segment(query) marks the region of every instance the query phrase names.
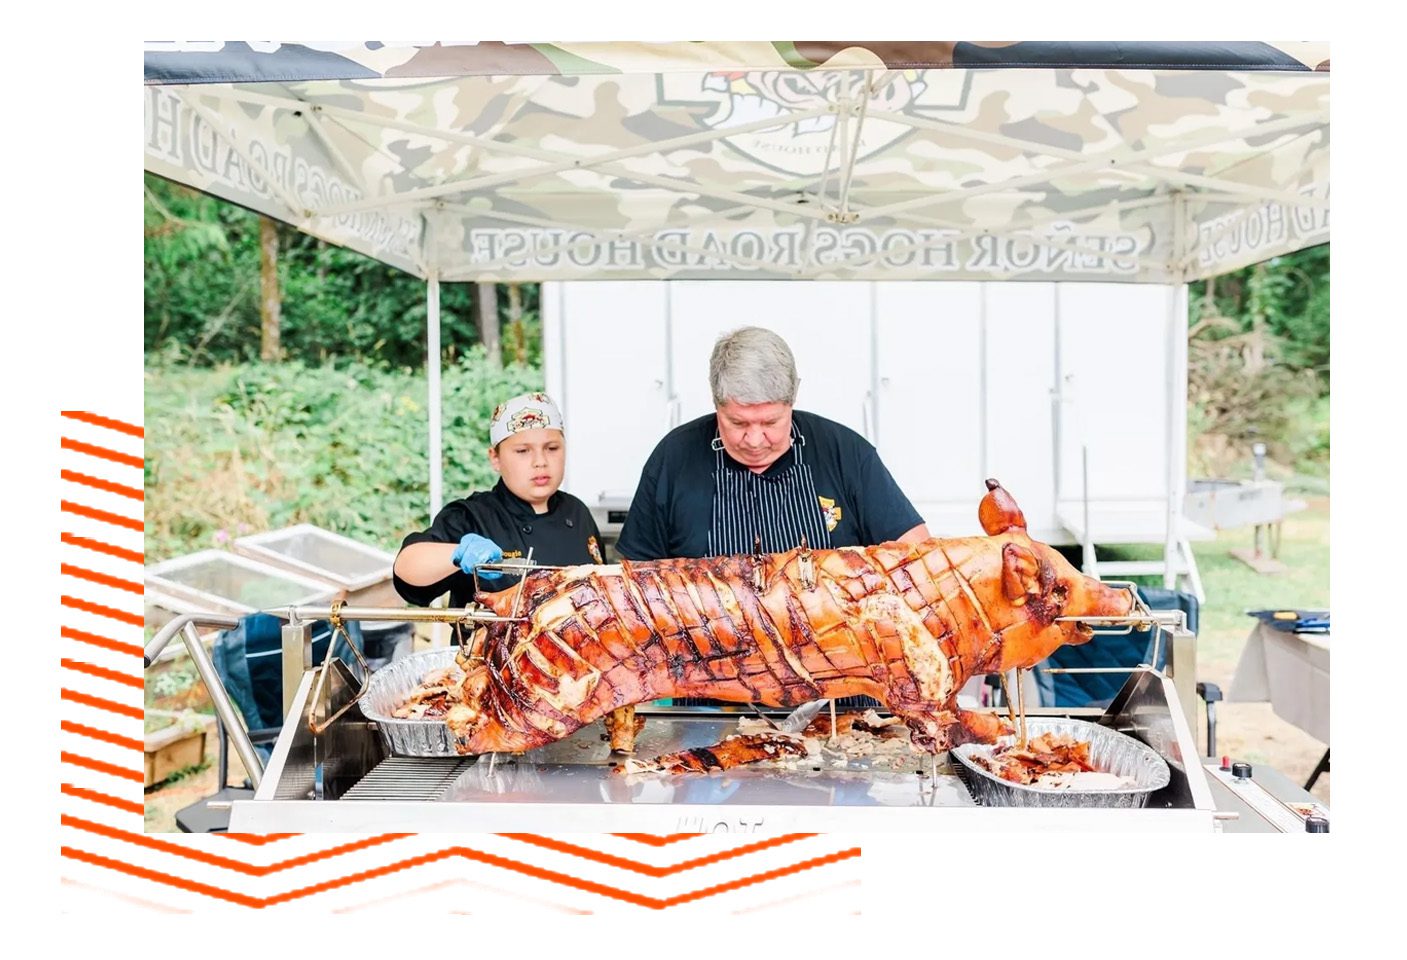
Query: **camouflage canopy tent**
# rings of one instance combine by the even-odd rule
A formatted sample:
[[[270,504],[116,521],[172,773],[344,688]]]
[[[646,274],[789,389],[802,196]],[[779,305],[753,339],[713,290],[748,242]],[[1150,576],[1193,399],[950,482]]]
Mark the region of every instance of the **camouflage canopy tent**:
[[[420,45],[150,44],[145,52],[145,169],[273,217],[427,279],[431,309],[432,444],[437,444],[438,283],[442,281],[669,278],[1028,280],[1094,280],[1180,284],[1325,241],[1329,234],[1328,47],[1311,43],[811,42],[757,42]]]

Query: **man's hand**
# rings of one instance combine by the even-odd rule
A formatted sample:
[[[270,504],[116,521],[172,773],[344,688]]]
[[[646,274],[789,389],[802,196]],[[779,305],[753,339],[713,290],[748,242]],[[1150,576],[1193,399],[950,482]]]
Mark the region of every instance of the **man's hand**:
[[[474,567],[479,564],[500,562],[503,557],[502,549],[491,540],[470,532],[461,539],[452,556],[452,560],[463,572],[472,576],[475,572]],[[478,571],[479,578],[486,580],[496,580],[504,577],[505,573],[494,570]]]

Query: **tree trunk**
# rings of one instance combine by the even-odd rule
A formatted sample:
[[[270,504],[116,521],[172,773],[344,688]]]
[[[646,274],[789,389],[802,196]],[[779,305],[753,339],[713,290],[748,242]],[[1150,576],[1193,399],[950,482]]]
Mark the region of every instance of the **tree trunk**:
[[[278,235],[276,225],[271,218],[260,216],[260,258],[261,292],[260,300],[261,340],[260,356],[262,361],[271,362],[281,359],[280,334],[281,304],[281,292],[278,274]]]
[[[512,335],[512,342],[516,362],[521,365],[526,365],[528,359],[527,352],[526,337],[522,314],[521,292],[519,284],[514,283],[508,285],[509,302],[509,316]]]
[[[490,361],[501,365],[500,329],[496,285],[490,282],[480,282],[475,285],[477,289],[478,311],[477,326],[480,340]]]

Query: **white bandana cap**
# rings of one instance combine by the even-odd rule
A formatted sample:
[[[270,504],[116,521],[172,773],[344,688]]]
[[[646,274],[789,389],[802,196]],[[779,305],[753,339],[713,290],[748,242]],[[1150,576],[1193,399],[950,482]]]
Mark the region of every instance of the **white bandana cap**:
[[[531,429],[551,429],[564,430],[563,419],[560,409],[545,392],[532,392],[515,396],[497,406],[492,413],[490,424],[490,445],[495,447],[512,434]]]

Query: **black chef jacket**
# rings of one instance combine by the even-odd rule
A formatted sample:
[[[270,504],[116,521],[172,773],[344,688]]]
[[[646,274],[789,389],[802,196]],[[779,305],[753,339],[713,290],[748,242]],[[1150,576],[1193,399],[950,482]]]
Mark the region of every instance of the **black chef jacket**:
[[[530,504],[511,493],[501,479],[491,490],[478,492],[443,507],[427,530],[411,533],[403,541],[402,548],[419,542],[458,543],[466,533],[474,533],[496,542],[502,549],[505,559],[524,557],[531,547],[534,562],[547,565],[572,565],[604,562],[600,533],[588,508],[577,498],[560,490],[549,499],[547,513],[537,515]],[[431,586],[415,586],[393,575],[394,588],[409,603],[426,607],[448,589],[451,607],[463,607],[473,600],[473,577],[458,570]],[[517,577],[507,575],[497,580],[479,579],[483,590],[503,590],[517,582]]]

